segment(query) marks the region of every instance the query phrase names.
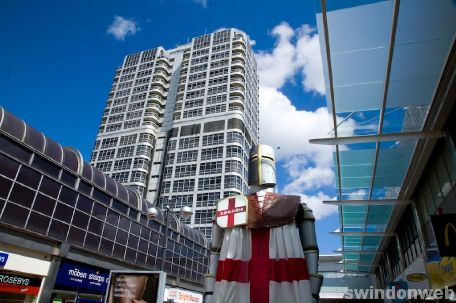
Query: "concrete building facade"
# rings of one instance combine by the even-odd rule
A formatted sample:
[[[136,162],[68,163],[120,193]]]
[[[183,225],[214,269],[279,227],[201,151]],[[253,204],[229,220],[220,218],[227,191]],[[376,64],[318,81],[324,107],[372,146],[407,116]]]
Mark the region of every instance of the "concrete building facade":
[[[236,29],[224,29],[217,32],[193,38],[191,43],[167,50],[161,47],[126,56],[122,65],[117,70],[104,112],[91,158],[92,164],[117,181],[135,188],[146,200],[169,204],[174,210],[184,205],[191,206],[196,214],[187,222],[210,237],[210,227],[216,201],[224,197],[248,192],[247,176],[249,148],[258,141],[258,82],[255,59],[246,34]]]

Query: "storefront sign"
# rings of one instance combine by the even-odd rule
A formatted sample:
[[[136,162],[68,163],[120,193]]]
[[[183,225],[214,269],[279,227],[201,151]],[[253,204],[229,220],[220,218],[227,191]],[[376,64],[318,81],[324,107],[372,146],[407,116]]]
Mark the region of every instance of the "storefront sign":
[[[56,281],[57,284],[79,288],[94,290],[102,293],[106,292],[109,280],[109,272],[105,270],[100,270],[88,268],[73,263],[67,262],[62,262],[59,269]]]
[[[165,290],[165,296],[164,301],[166,302],[172,299],[174,303],[202,303],[203,301],[203,295],[200,293],[193,292],[177,288],[169,288]]]
[[[9,255],[6,253],[4,253],[0,252],[0,266],[5,266],[6,262],[7,262],[8,258]]]
[[[138,271],[134,272],[120,271],[111,271],[108,295],[106,301],[108,303],[123,303],[130,302],[153,303],[163,303],[164,290],[166,278],[166,274],[162,272],[152,272]]]
[[[445,257],[449,257],[456,256],[456,214],[448,214],[444,215],[431,215],[431,219],[435,237],[439,250],[440,256]]]
[[[0,271],[0,293],[9,293],[31,295],[36,296],[39,292],[41,284],[41,279],[33,277],[20,275],[8,272]]]

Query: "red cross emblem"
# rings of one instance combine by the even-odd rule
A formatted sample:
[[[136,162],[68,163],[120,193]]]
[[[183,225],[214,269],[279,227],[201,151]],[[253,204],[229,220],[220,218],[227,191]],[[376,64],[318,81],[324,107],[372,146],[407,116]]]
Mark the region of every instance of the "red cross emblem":
[[[220,200],[217,204],[216,219],[217,224],[222,228],[230,228],[236,226],[245,225],[247,222],[247,198],[244,196],[235,196]]]
[[[250,283],[250,303],[269,303],[269,291],[270,281],[281,282],[291,282],[295,281],[308,280],[309,277],[306,260],[302,258],[269,259],[269,243],[270,229],[251,229],[252,252],[250,261],[246,261],[231,259],[219,260],[217,270],[216,281],[224,281],[243,283]]]

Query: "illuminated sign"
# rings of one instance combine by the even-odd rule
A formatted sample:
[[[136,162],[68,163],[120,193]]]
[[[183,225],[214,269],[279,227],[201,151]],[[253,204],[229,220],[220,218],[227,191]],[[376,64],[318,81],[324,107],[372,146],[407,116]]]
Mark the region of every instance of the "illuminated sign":
[[[11,293],[29,295],[36,296],[39,292],[41,284],[41,279],[33,277],[20,275],[12,273],[0,271],[0,293]]]
[[[139,271],[111,271],[108,293],[105,303],[124,303],[128,302],[149,303],[163,303],[164,291],[166,278],[166,274],[163,272]]]
[[[100,269],[90,268],[71,262],[62,262],[59,268],[56,283],[62,285],[69,286],[77,288],[81,288],[94,290],[102,293],[106,292],[107,287],[109,280],[109,271]]]
[[[446,214],[444,215],[431,215],[431,220],[437,244],[439,249],[439,253],[441,257],[448,256],[446,257],[456,256],[456,214]]]
[[[0,266],[5,266],[8,259],[8,256],[10,256],[6,253],[1,253],[0,251]]]
[[[165,301],[174,300],[171,302],[180,303],[202,303],[203,301],[203,295],[200,293],[190,291],[181,289],[179,288],[169,288],[165,290]]]

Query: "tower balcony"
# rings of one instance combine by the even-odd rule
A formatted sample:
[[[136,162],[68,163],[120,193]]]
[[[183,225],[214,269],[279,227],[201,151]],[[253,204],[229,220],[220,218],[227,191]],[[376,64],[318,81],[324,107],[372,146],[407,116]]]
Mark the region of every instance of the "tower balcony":
[[[245,98],[245,90],[241,87],[235,86],[231,86],[230,89],[230,99],[233,96],[239,96]]]
[[[152,86],[150,90],[152,94],[153,93],[158,94],[162,96],[163,98],[165,94],[165,90],[161,87],[156,85],[153,86]]]
[[[164,88],[166,88],[166,86],[168,83],[168,82],[160,78],[153,78],[152,83],[152,85],[160,85]]]
[[[169,74],[166,72],[160,69],[156,69],[154,73],[154,77],[159,77],[165,80],[168,80]]]
[[[231,86],[234,87],[239,87],[237,86],[244,88],[245,88],[245,83],[243,78],[239,77],[232,77],[230,81],[231,81]]]
[[[241,52],[245,54],[246,50],[245,46],[243,44],[239,43],[235,43],[234,45],[233,43],[233,51],[237,51]]]
[[[146,111],[144,114],[144,119],[143,117],[144,122],[149,121],[151,121],[157,124],[160,124],[161,122],[161,117],[155,113],[151,111]]]
[[[244,63],[245,65],[245,54],[241,52],[233,52],[232,55],[232,59],[235,60],[242,60]]]
[[[165,71],[167,73],[169,72],[169,68],[167,64],[163,63],[158,63],[155,65],[155,69],[156,71],[159,70]]]
[[[236,59],[238,60],[234,60],[234,58],[231,63],[231,65],[234,69],[234,67],[239,68],[240,68],[244,69],[245,63],[244,61],[240,60]]]
[[[146,113],[150,111],[156,113],[157,115],[161,115],[163,113],[163,109],[162,106],[157,103],[154,103],[152,102],[147,104]]]

